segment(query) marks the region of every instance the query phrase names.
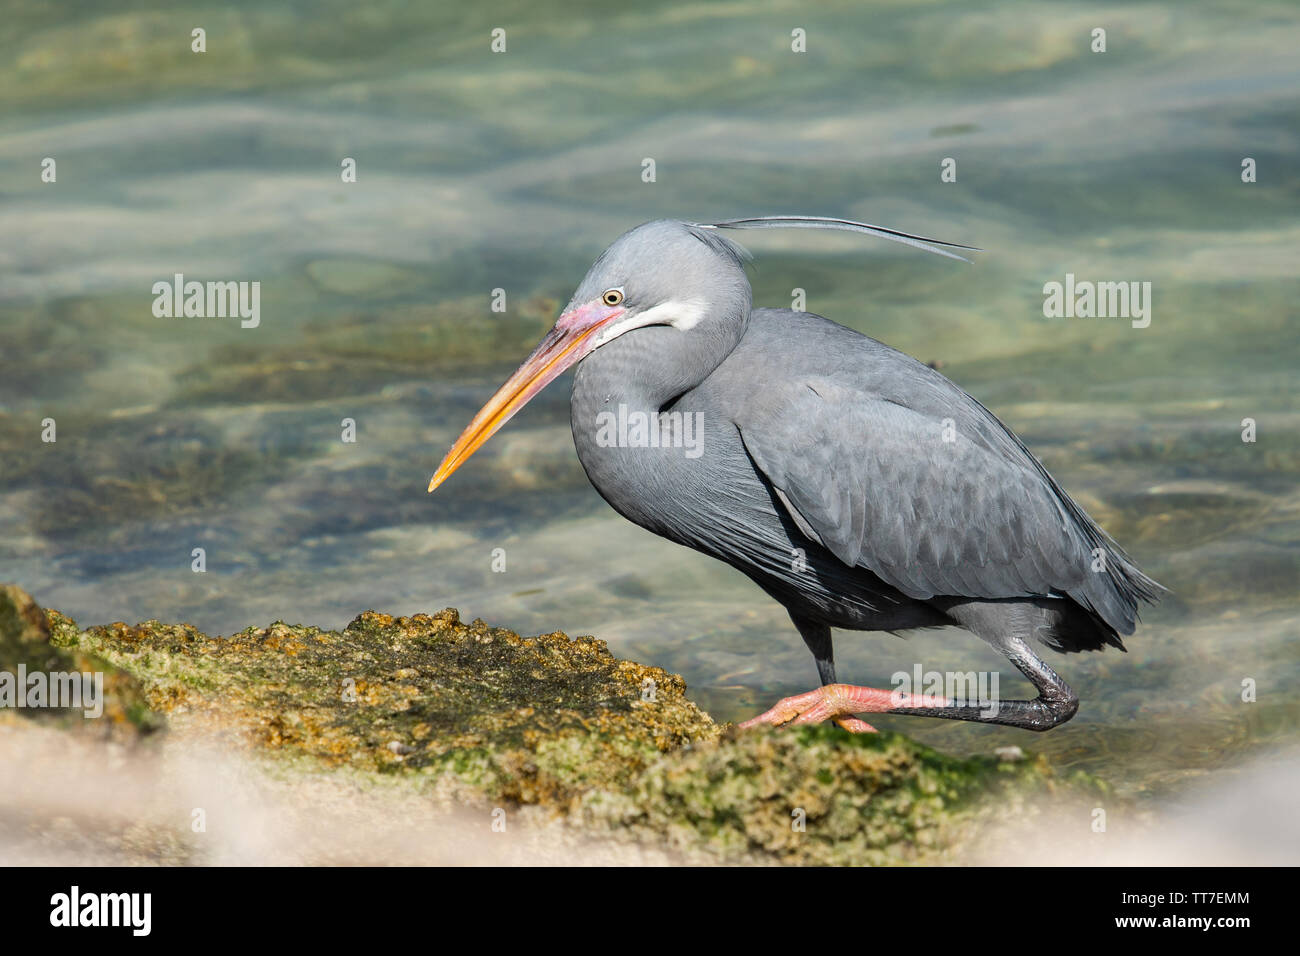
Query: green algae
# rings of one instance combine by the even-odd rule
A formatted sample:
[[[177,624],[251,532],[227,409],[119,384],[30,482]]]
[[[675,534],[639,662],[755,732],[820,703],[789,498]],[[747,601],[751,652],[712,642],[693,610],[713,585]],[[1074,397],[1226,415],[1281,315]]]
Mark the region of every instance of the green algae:
[[[528,639],[478,621],[465,625],[453,608],[435,614],[396,618],[366,611],[340,632],[278,623],[220,638],[208,637],[190,626],[149,622],[92,627],[79,636],[80,644],[140,677],[152,706],[168,714],[181,712],[253,744],[375,773],[411,771],[434,776],[450,775],[485,798],[525,803],[564,802],[588,786],[625,782],[663,752],[719,733],[712,721],[685,698],[683,679],[655,668],[615,659],[602,642],[555,633]]]
[[[46,612],[25,592],[14,586],[0,584],[0,669],[16,674],[20,665],[29,673],[103,674],[103,709],[101,718],[87,720],[81,710],[44,707],[0,708],[0,723],[11,724],[18,720],[28,719],[79,732],[96,733],[121,741],[133,741],[162,727],[165,721],[146,700],[142,684],[135,677],[81,646],[77,640],[75,624],[55,611]]]
[[[190,625],[150,621],[83,628],[57,611],[43,611],[24,591],[0,587],[0,663],[101,669],[111,674],[119,722],[143,731],[167,725],[168,733],[223,740],[283,769],[382,785],[435,801],[515,808],[536,822],[559,825],[582,837],[638,847],[689,862],[771,862],[813,864],[889,864],[939,861],[977,844],[982,833],[1061,797],[1101,799],[1107,790],[1085,774],[1059,775],[1044,758],[951,757],[895,733],[853,736],[832,727],[745,732],[719,725],[687,698],[683,678],[658,668],[617,659],[602,641],[555,632],[527,638],[477,620],[465,624],[454,609],[399,618],[367,610],[339,632],[281,622],[211,638]]]
[[[732,863],[758,859],[813,865],[872,865],[937,862],[960,847],[975,843],[981,830],[1033,812],[1036,804],[1068,792],[1073,799],[1106,794],[1102,784],[1081,774],[1059,779],[1045,760],[1004,760],[993,757],[953,758],[895,733],[850,735],[829,726],[758,732],[730,732],[722,741],[675,753],[655,764],[623,793],[595,792],[586,796],[576,816],[587,828],[606,828],[620,840],[664,842],[687,857]]]

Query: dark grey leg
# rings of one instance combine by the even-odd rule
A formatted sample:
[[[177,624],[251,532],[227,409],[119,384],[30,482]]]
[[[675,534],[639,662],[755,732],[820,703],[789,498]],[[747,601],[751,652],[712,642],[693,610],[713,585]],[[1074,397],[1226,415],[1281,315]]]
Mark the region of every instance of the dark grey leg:
[[[817,623],[791,613],[791,618],[809,649],[813,653],[821,682],[823,686],[836,683],[832,634],[829,626]]]
[[[1040,694],[1035,700],[999,701],[993,714],[988,706],[979,704],[957,706],[890,709],[889,713],[912,715],[1006,725],[1034,731],[1045,731],[1069,720],[1078,711],[1079,699],[1062,678],[1034,653],[1021,637],[1005,637],[991,642],[1000,649],[1008,658],[1034,685]]]

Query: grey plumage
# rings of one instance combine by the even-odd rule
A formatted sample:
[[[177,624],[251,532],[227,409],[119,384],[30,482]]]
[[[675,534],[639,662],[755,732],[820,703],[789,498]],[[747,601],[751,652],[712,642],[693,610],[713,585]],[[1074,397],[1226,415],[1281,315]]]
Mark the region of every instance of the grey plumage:
[[[565,323],[586,315],[605,294],[623,298],[580,355],[570,397],[575,448],[594,487],[618,512],[650,531],[725,561],[740,570],[786,607],[817,661],[823,685],[835,683],[830,627],[876,631],[957,623],[999,648],[1040,688],[1036,701],[1008,702],[1002,717],[987,718],[968,706],[896,710],[1044,729],[1072,716],[1078,698],[1028,647],[1034,638],[1062,652],[1116,646],[1135,629],[1139,603],[1153,601],[1160,590],[1063,490],[1029,451],[992,413],[942,375],[892,348],[819,316],[785,310],[752,309],[743,248],[719,235],[716,228],[849,227],[949,255],[924,238],[840,219],[771,218],[703,224],[658,220],[622,235],[595,263],[552,334],[565,341]],[[698,457],[681,446],[611,443],[600,425],[620,409],[702,423],[703,435]]]

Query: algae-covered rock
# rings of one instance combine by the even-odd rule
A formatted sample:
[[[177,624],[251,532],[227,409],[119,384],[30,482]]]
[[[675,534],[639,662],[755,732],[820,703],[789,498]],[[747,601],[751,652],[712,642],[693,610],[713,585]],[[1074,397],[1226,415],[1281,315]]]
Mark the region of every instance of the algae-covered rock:
[[[338,632],[276,622],[266,628],[250,628],[226,638],[212,638],[189,626],[148,621],[134,626],[119,623],[91,628],[79,635],[80,645],[140,677],[153,708],[223,729],[256,744],[362,770],[385,773],[403,771],[453,777],[463,795],[523,803],[560,803],[595,785],[624,785],[661,753],[719,734],[716,724],[685,697],[685,681],[665,671],[614,658],[602,641],[556,633],[527,638],[480,622],[462,623],[455,609],[397,618],[369,611]]]
[[[1097,783],[1084,778],[1058,779],[1043,758],[949,757],[896,734],[850,735],[832,726],[743,732],[718,725],[686,697],[683,679],[657,668],[617,659],[600,640],[554,633],[528,638],[478,621],[463,623],[454,609],[397,618],[368,610],[339,632],[278,622],[220,639],[183,624],[112,624],[83,629],[56,611],[45,612],[16,587],[0,591],[0,665],[23,660],[110,671],[123,709],[147,710],[151,727],[165,714],[169,737],[224,741],[301,781],[332,775],[439,805],[514,808],[523,823],[686,861],[873,864],[950,861],[994,828],[1059,798],[1100,795]]]
[[[874,865],[905,862],[932,862],[972,843],[983,829],[1028,812],[1035,798],[1064,788],[1043,759],[1011,761],[995,757],[952,758],[895,733],[851,735],[831,726],[729,733],[723,740],[665,757],[642,774],[634,787],[620,793],[589,793],[574,817],[584,825],[639,842],[663,841],[685,856],[732,863],[764,858],[786,863]],[[1069,785],[1075,795],[1100,792],[1092,781],[1076,777]]]
[[[102,733],[126,741],[160,728],[163,719],[146,704],[141,684],[133,676],[75,644],[75,625],[57,612],[46,612],[25,591],[10,585],[0,585],[0,722],[28,719],[52,722],[81,731]],[[76,706],[53,706],[68,703],[67,693],[75,693]]]

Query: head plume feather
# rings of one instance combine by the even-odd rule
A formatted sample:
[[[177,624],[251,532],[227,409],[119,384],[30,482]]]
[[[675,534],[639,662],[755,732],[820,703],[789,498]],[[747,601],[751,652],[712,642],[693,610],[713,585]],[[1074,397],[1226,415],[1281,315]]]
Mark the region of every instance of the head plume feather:
[[[905,244],[937,255],[969,262],[967,258],[937,247],[944,246],[974,251],[984,251],[976,247],[924,237],[873,225],[839,218],[808,216],[767,216],[722,221],[711,223],[687,223],[694,229],[712,230],[723,229],[804,228],[858,232]]]

